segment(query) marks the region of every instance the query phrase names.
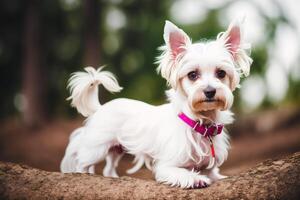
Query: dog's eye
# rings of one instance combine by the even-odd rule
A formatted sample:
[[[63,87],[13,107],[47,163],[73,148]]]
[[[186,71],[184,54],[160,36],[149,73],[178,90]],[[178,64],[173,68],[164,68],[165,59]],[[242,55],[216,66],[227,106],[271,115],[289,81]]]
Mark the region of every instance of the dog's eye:
[[[216,71],[216,74],[217,78],[221,79],[225,77],[226,76],[226,72],[224,70],[220,70],[220,69]]]
[[[191,71],[193,72],[189,72],[187,76],[188,76],[189,80],[194,81],[198,79],[199,75],[197,71]]]

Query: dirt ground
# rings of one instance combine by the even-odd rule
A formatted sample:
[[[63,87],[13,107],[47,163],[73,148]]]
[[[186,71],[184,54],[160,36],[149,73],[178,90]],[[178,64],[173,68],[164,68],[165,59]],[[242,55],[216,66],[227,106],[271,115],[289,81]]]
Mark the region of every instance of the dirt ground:
[[[69,134],[76,128],[82,125],[82,119],[70,120],[60,119],[50,122],[40,129],[30,130],[25,128],[16,120],[10,120],[2,123],[2,130],[0,133],[0,160],[25,164],[48,171],[59,171],[59,165],[64,153],[68,140]],[[258,133],[253,129],[248,129],[244,130],[236,127],[231,128],[234,135],[231,140],[231,148],[229,154],[229,158],[221,168],[221,172],[226,175],[233,175],[243,171],[255,165],[259,162],[266,159],[286,155],[300,150],[300,119],[288,126],[276,127],[272,129],[272,127],[264,131]],[[125,170],[130,168],[132,157],[127,154],[122,160],[118,169],[119,175],[126,175]],[[132,176],[145,179],[153,178],[151,172],[144,168]],[[100,173],[104,163],[100,163],[96,171]]]

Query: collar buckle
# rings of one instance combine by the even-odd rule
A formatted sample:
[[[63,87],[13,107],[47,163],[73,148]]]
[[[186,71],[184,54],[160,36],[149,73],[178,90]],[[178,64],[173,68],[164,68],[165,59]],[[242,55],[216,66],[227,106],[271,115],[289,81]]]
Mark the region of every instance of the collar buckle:
[[[218,135],[218,125],[216,123],[212,123],[211,125],[207,127],[207,130],[210,130],[208,135],[209,137]]]
[[[212,136],[214,136],[218,135],[218,125],[214,123],[213,125],[214,129],[213,134],[212,132]]]

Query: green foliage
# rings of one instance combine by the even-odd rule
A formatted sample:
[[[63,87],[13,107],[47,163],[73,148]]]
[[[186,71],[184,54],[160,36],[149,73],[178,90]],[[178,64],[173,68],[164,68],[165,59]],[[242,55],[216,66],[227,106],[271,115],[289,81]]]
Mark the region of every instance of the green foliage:
[[[115,1],[99,0],[100,24],[94,24],[99,27],[99,32],[101,51],[99,56],[101,60],[99,65],[107,65],[106,69],[115,73],[124,89],[120,94],[113,95],[105,93],[103,98],[107,100],[117,97],[125,97],[137,99],[156,104],[164,102],[165,97],[164,92],[167,87],[165,82],[156,72],[155,58],[159,53],[156,48],[163,44],[163,31],[164,21],[169,18],[169,11],[173,1],[169,0],[162,1],[158,0],[137,0]],[[42,67],[47,70],[47,89],[48,98],[47,106],[52,114],[60,114],[73,115],[74,111],[65,100],[68,95],[66,87],[70,73],[83,69],[84,34],[83,3],[79,0],[68,1],[64,0],[38,0],[42,33],[42,42],[41,40],[43,63]],[[9,0],[2,0],[0,4],[0,18],[1,22],[0,41],[0,55],[2,102],[0,106],[1,111],[0,118],[17,113],[15,104],[16,96],[21,92],[22,68],[22,54],[24,35],[24,20],[25,1]],[[204,20],[197,24],[187,25],[179,24],[191,37],[194,42],[202,38],[213,39],[221,31],[225,29],[219,21],[220,9],[210,9]],[[254,60],[252,69],[253,73],[261,75],[265,74],[268,57],[267,46],[272,40],[278,23],[287,20],[282,16],[273,20],[267,20],[268,40],[266,44],[261,44],[251,52]],[[111,10],[118,10],[125,18],[125,25],[117,29],[109,27],[107,16]],[[300,83],[296,81],[290,80],[290,87],[287,98],[289,102],[299,103],[300,96],[298,90]],[[237,105],[239,105],[239,93],[236,92]],[[272,105],[270,102],[263,105]]]

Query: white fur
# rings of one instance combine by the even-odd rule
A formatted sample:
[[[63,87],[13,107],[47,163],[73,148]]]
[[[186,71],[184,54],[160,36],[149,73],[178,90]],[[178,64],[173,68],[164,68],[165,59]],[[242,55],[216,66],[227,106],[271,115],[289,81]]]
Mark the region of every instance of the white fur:
[[[98,85],[101,84],[110,92],[119,92],[122,88],[118,84],[116,79],[112,73],[105,71],[101,71],[104,67],[100,67],[97,71],[92,67],[86,67],[85,70],[88,73],[82,72],[77,72],[72,75],[69,81],[69,87],[71,92],[71,96],[67,100],[72,100],[71,105],[77,108],[78,112],[79,112],[84,116],[89,116],[95,112],[100,106],[98,98]]]
[[[166,44],[163,48],[163,53],[158,59],[159,65],[158,70],[171,86],[167,93],[169,103],[158,106],[149,105],[140,101],[122,98],[113,100],[103,105],[98,102],[98,91],[96,86],[90,83],[97,84],[102,83],[109,91],[117,91],[121,89],[116,80],[111,74],[90,68],[86,69],[87,73],[77,72],[71,79],[70,84],[72,105],[85,116],[89,116],[84,126],[73,133],[64,158],[61,164],[61,171],[65,173],[70,172],[94,173],[94,165],[106,158],[106,165],[103,172],[105,176],[117,177],[116,168],[123,153],[112,152],[112,147],[121,144],[127,153],[135,155],[136,165],[126,172],[133,173],[140,169],[145,162],[148,168],[153,171],[157,181],[184,188],[190,188],[204,183],[208,184],[225,177],[220,175],[218,167],[227,159],[229,146],[228,137],[225,131],[213,138],[216,155],[215,159],[211,156],[209,140],[196,132],[177,117],[178,113],[183,112],[191,118],[203,121],[210,120],[216,123],[230,124],[233,120],[233,115],[229,110],[233,102],[232,91],[239,85],[240,69],[247,75],[251,62],[240,62],[240,60],[249,61],[250,57],[245,53],[243,47],[239,46],[238,53],[228,51],[226,41],[230,34],[223,33],[214,41],[192,44],[188,37],[185,33],[170,22],[166,22],[164,33],[164,37]],[[192,104],[208,85],[217,89],[217,94],[224,103],[222,107],[209,108],[209,107],[198,110]],[[220,80],[215,77],[215,70],[220,68],[228,72],[228,79]],[[186,75],[193,70],[201,71],[201,78],[195,81],[190,81]],[[213,113],[212,117],[205,114],[206,109]],[[205,169],[209,171],[207,175],[203,174]],[[170,38],[175,31],[175,38]]]
[[[243,25],[245,18],[241,18],[243,19],[237,19],[232,22],[229,26],[228,30],[219,34],[216,38],[220,41],[227,41],[228,36],[230,29],[232,29],[234,27],[239,27],[241,36],[241,39],[240,44],[236,53],[237,54],[235,63],[234,64],[236,68],[241,75],[248,76],[250,72],[250,67],[253,61],[252,58],[248,56],[250,54],[251,48],[251,44],[246,42],[244,39],[244,27]]]

